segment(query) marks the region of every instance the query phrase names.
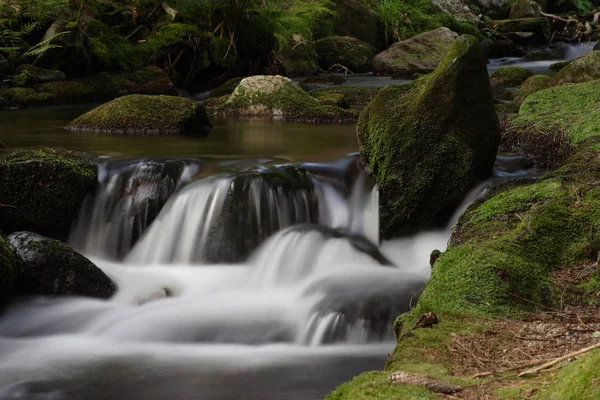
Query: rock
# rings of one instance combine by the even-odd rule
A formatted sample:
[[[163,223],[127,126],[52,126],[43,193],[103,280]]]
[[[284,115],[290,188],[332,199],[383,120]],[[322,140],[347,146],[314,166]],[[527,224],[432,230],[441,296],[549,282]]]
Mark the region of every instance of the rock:
[[[550,88],[552,85],[552,79],[545,75],[534,75],[529,78],[519,86],[515,92],[514,101],[518,104],[522,103],[525,99],[528,96],[539,91]]]
[[[506,38],[511,40],[518,45],[531,45],[535,44],[542,45],[547,45],[551,36],[551,30],[549,21],[545,18],[525,18],[523,19],[495,20],[487,21],[484,25],[486,28],[495,30]]]
[[[540,5],[536,1],[530,0],[517,0],[512,3],[509,19],[534,18],[540,17],[541,9]]]
[[[372,13],[370,9],[366,4],[359,0],[332,0],[336,4],[335,9],[336,13],[334,27],[334,32],[339,36],[348,36],[356,38],[373,46],[377,45],[378,22],[376,16]]]
[[[14,152],[0,162],[0,205],[0,226],[1,230],[5,235],[20,230],[34,231],[49,237],[63,240],[67,238],[72,225],[86,196],[97,184],[97,167],[91,158],[84,154],[60,149],[35,148],[33,149]]]
[[[316,98],[333,94],[341,94],[350,105],[366,105],[373,100],[382,88],[377,86],[342,86],[340,87],[332,87],[324,89],[316,89],[309,92],[310,95]]]
[[[116,292],[116,285],[102,271],[86,258],[75,251],[67,245],[56,240],[50,239],[38,234],[29,232],[17,232],[10,235],[7,240],[14,250],[23,270],[18,289],[20,295],[73,296],[82,296],[102,298],[109,298]]]
[[[281,63],[282,72],[289,76],[295,77],[315,74],[318,70],[317,63],[317,54],[315,51],[313,43],[303,39],[304,38],[298,38],[292,46],[280,50],[277,54],[277,58]]]
[[[392,85],[382,89],[361,114],[357,128],[357,134],[361,155],[377,179],[380,189],[380,219],[383,238],[388,238],[410,233],[446,221],[474,183],[489,176],[493,166],[500,141],[500,128],[494,105],[484,54],[475,38],[471,36],[462,36],[453,43],[436,70],[431,74],[405,85]]]
[[[353,37],[343,36],[336,36],[334,37],[329,37],[316,41],[314,45],[316,50],[320,66],[323,70],[327,70],[334,65],[339,64],[349,69],[350,71],[358,73],[368,72],[371,70],[373,59],[376,54],[376,49],[369,44]]]
[[[15,71],[15,75],[19,75],[27,80],[27,84],[35,84],[51,82],[62,81],[66,80],[66,76],[64,72],[56,70],[51,70],[39,68],[32,65],[20,65]]]
[[[505,19],[509,17],[511,1],[509,0],[477,0],[477,4],[482,14],[492,19]]]
[[[572,61],[558,72],[553,78],[553,85],[559,85],[571,83],[580,83],[600,79],[600,51],[592,51],[579,58]]]
[[[561,70],[572,62],[573,61],[560,61],[562,62],[557,62],[552,64],[549,66],[549,70],[556,73],[557,72]]]
[[[482,48],[487,57],[491,59],[510,57],[519,57],[524,55],[514,44],[511,40],[503,39],[484,39],[481,43]]]
[[[594,46],[593,50],[596,51],[600,51],[600,42],[599,42]]]
[[[245,78],[231,95],[225,104],[216,110],[217,114],[232,116],[246,116],[265,117],[308,122],[344,122],[355,121],[359,114],[354,110],[345,110],[338,107],[321,105],[316,99],[301,89],[299,85],[288,78],[280,76],[259,76]]]
[[[518,86],[533,75],[532,71],[519,66],[508,66],[499,69],[493,72],[490,77],[493,86],[503,88],[512,88]]]
[[[556,60],[560,60],[565,58],[566,52],[566,48],[561,44],[557,45],[559,46],[547,47],[541,50],[532,51],[525,54],[524,59],[527,61],[533,61]]]
[[[431,2],[435,5],[442,11],[447,14],[451,15],[455,18],[459,20],[466,21],[472,23],[479,23],[480,19],[476,12],[472,10],[469,6],[471,2],[467,0],[432,0]]]
[[[226,82],[216,88],[211,90],[208,95],[209,98],[221,97],[227,95],[231,94],[239,84],[243,78],[241,77],[236,77],[226,81]]]
[[[20,267],[13,251],[7,244],[2,236],[0,236],[0,306],[3,300],[13,295],[16,280]]]
[[[441,61],[446,51],[458,35],[447,28],[440,28],[433,31],[421,34],[407,40],[393,44],[390,48],[378,54],[373,61],[373,73],[383,75],[393,75],[400,78],[410,78],[416,73],[428,73],[433,71]]]
[[[4,109],[13,108],[17,109],[38,107],[52,105],[52,96],[47,93],[37,93],[34,89],[30,88],[14,87],[16,88],[0,89],[0,96],[4,101]]]
[[[185,98],[169,96],[129,95],[115,99],[84,114],[70,123],[66,128],[75,131],[88,131],[108,134],[131,135],[181,134],[194,135],[207,133],[213,127],[203,106],[197,102]]]
[[[325,105],[336,106],[341,108],[348,109],[350,105],[346,98],[345,98],[343,94],[337,93],[333,93],[320,96],[316,99],[319,100],[320,104]]]

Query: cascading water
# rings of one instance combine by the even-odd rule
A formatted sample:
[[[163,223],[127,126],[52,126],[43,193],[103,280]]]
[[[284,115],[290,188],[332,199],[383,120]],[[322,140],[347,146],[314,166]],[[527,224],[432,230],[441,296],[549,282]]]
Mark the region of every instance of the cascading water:
[[[75,298],[28,298],[7,307],[0,322],[0,399],[30,398],[83,399],[124,398],[163,399],[177,398],[232,399],[244,394],[248,399],[279,398],[295,399],[318,398],[338,383],[363,370],[378,367],[393,346],[392,320],[409,306],[410,300],[429,276],[429,253],[434,249],[444,250],[452,227],[378,245],[378,191],[366,174],[357,170],[355,156],[334,164],[303,164],[272,167],[258,166],[196,179],[197,163],[183,162],[174,178],[165,180],[162,167],[146,162],[105,165],[100,187],[84,209],[72,239],[120,288],[110,301]],[[138,199],[158,199],[163,206],[156,218],[146,220],[149,225],[134,225],[140,237],[131,250],[131,224],[131,205]],[[262,386],[270,387],[268,396],[255,389]],[[227,377],[235,377],[235,385],[226,384]]]

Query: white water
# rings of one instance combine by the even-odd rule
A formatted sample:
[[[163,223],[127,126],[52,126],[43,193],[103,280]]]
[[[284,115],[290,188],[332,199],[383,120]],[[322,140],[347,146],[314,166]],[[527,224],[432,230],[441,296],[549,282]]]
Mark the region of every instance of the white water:
[[[211,223],[221,213],[232,177],[216,176],[192,183],[175,193],[124,262],[107,261],[103,256],[91,258],[119,287],[118,293],[108,301],[89,299],[31,299],[8,307],[0,321],[0,399],[29,398],[38,390],[44,399],[87,398],[85,389],[70,386],[75,382],[109,388],[102,379],[117,379],[112,398],[170,398],[181,390],[180,398],[193,398],[197,390],[209,390],[200,398],[229,399],[234,395],[219,382],[218,374],[252,374],[238,371],[278,370],[276,380],[285,375],[285,391],[295,387],[290,378],[300,369],[306,385],[326,391],[332,389],[330,379],[342,381],[377,361],[373,368],[381,364],[382,357],[393,348],[392,322],[399,313],[408,309],[411,298],[429,277],[429,253],[435,249],[444,250],[452,228],[463,208],[459,211],[446,229],[378,245],[378,190],[369,186],[366,176],[360,174],[346,191],[326,179],[312,177],[316,190],[310,193],[301,191],[282,197],[280,190],[274,190],[270,210],[278,215],[279,231],[262,243],[244,263],[210,264],[195,256],[207,248]],[[298,204],[308,204],[308,196],[315,196],[319,212],[319,225],[287,225],[289,214],[300,215]],[[345,356],[348,365],[337,376],[335,370]],[[314,382],[321,376],[330,376],[320,386]],[[110,398],[97,395],[104,389],[95,389],[91,398]],[[170,389],[158,394],[158,385]],[[127,378],[118,371],[131,371]],[[259,391],[248,398],[261,398]],[[152,392],[141,394],[146,388],[154,388]],[[256,384],[247,383],[255,392]],[[296,387],[297,393],[308,393]]]

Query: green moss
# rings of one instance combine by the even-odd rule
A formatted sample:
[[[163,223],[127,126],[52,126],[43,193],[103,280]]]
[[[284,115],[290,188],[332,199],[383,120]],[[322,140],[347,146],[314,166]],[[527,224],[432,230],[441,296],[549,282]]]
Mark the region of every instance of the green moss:
[[[572,62],[570,61],[560,61],[562,62],[557,62],[552,64],[549,66],[549,70],[556,73],[563,69],[564,68]]]
[[[31,88],[12,88],[8,89],[0,89],[0,96],[4,98],[8,107],[21,108],[39,107],[42,106],[50,105],[52,101],[52,96],[47,93],[39,93]]]
[[[210,91],[210,97],[220,97],[231,94],[235,89],[239,85],[243,78],[241,77],[236,77],[231,79],[230,79],[218,87]]]
[[[32,85],[34,81],[34,78],[32,74],[28,70],[24,70],[19,73],[20,74],[14,75],[12,79],[15,85],[19,87],[27,87]]]
[[[213,110],[223,106],[226,103],[230,96],[231,95],[227,94],[220,97],[213,97],[206,100],[203,104],[205,108]]]
[[[509,66],[498,69],[491,74],[491,79],[493,86],[505,88],[512,87],[516,87],[520,85],[529,78],[533,76],[532,70],[531,71],[519,66]]]
[[[518,104],[510,103],[496,103],[494,107],[495,107],[496,112],[499,114],[513,114],[518,113],[519,109],[519,105]]]
[[[580,83],[600,79],[600,51],[592,51],[571,62],[557,73],[553,78],[553,85],[561,85],[569,83]]]
[[[476,38],[464,36],[455,41],[435,72],[406,85],[391,85],[383,88],[375,98],[361,113],[357,129],[360,152],[368,162],[371,172],[376,176],[380,189],[380,205],[381,227],[384,238],[404,234],[430,226],[436,222],[443,222],[443,216],[449,215],[449,210],[458,205],[468,189],[477,178],[475,172],[485,174],[491,169],[500,139],[500,130],[497,117],[493,107],[493,100],[486,67],[486,60]]]
[[[339,386],[329,395],[324,399],[329,400],[379,400],[402,399],[427,400],[440,399],[442,398],[425,389],[407,385],[391,384],[388,379],[389,373],[382,371],[365,372],[350,381]]]
[[[600,377],[598,373],[600,369],[600,350],[596,350],[588,354],[581,356],[578,360],[571,363],[558,372],[550,385],[539,390],[534,397],[537,400],[549,400],[553,399],[570,400],[590,400],[597,399],[600,393]]]
[[[146,52],[144,45],[138,45],[107,29],[101,35],[89,38],[90,52],[95,65],[99,66],[103,70],[114,70],[133,71],[142,67],[148,60],[147,50]]]
[[[551,78],[545,75],[534,75],[529,78],[518,87],[515,93],[514,98],[515,103],[519,104],[523,102],[527,96],[545,89],[552,87],[552,82]]]
[[[151,54],[155,54],[163,52],[169,49],[175,48],[187,44],[191,35],[197,35],[201,33],[197,26],[179,23],[169,23],[160,27],[156,33],[149,37],[147,41],[144,45],[144,49]]]
[[[96,184],[96,164],[84,154],[57,149],[36,148],[13,153],[0,162],[0,203],[17,207],[0,207],[0,224],[5,234],[20,230],[36,232],[59,239],[66,239],[72,224],[85,197]]]
[[[352,37],[338,36],[326,38],[316,41],[314,45],[318,56],[320,67],[327,71],[332,66],[338,64],[342,65],[357,73],[370,71],[372,66],[373,59],[377,53],[375,48],[369,44]]]
[[[366,105],[372,101],[382,88],[374,86],[345,86],[341,87],[334,87],[322,89],[317,89],[309,91],[310,95],[316,98],[332,94],[340,94],[352,105]]]
[[[67,129],[123,134],[150,133],[193,133],[194,129],[209,128],[210,124],[202,106],[192,100],[179,97],[166,96],[128,95],[111,101],[84,114],[68,125]]]
[[[325,105],[336,106],[341,108],[348,109],[350,105],[346,99],[342,94],[336,93],[332,93],[330,94],[324,95],[317,98],[319,100],[320,104]]]

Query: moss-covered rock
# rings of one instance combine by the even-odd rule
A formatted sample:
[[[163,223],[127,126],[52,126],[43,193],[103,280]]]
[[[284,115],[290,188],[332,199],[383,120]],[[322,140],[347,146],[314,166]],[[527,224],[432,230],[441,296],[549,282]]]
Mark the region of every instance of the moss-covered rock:
[[[515,0],[511,5],[511,11],[508,19],[533,18],[540,17],[541,9],[540,5],[536,1],[530,0]]]
[[[373,46],[377,45],[377,38],[378,24],[376,16],[372,13],[368,3],[358,0],[332,0],[335,4],[335,14],[334,31],[337,35],[354,37]]]
[[[557,72],[558,72],[571,63],[573,61],[560,61],[562,62],[557,62],[552,64],[549,66],[549,70],[556,73]]]
[[[393,75],[400,78],[410,78],[416,73],[428,73],[433,71],[441,61],[446,51],[458,35],[447,28],[440,28],[433,31],[424,33],[407,40],[393,44],[390,48],[378,54],[373,61],[373,72],[377,74],[386,75]]]
[[[500,68],[492,73],[491,76],[492,85],[495,87],[506,88],[512,88],[517,87],[529,78],[533,76],[533,72],[532,71],[519,66],[509,66]]]
[[[519,104],[523,102],[527,96],[542,90],[550,88],[552,86],[552,82],[551,78],[545,75],[535,75],[530,77],[526,80],[519,86],[515,92],[514,99],[515,103]]]
[[[97,182],[97,166],[87,155],[70,151],[44,148],[37,148],[13,153],[0,162],[0,204],[0,228],[5,235],[18,230],[27,230],[37,232],[47,236],[63,240],[67,238],[71,227],[87,194],[94,188]]]
[[[5,105],[4,109],[13,108],[29,108],[47,106],[52,104],[52,96],[47,93],[37,93],[33,88],[14,87],[16,88],[0,89],[0,95],[4,100]]]
[[[20,82],[19,86],[24,86],[32,84],[44,83],[48,82],[63,81],[67,78],[64,72],[56,70],[49,70],[36,67],[32,65],[21,65],[15,69],[15,75],[23,75],[27,77],[23,79],[27,82]]]
[[[317,100],[319,100],[320,104],[325,105],[334,106],[346,109],[350,107],[349,103],[343,94],[337,93],[332,93],[317,97]]]
[[[600,105],[597,100],[600,95],[600,80],[580,84],[559,86],[537,92],[527,97],[521,106],[519,114],[508,126],[504,141],[512,150],[530,157],[537,166],[549,168],[556,167],[562,164],[575,148],[588,139],[600,136]]]
[[[571,62],[557,73],[553,78],[553,85],[561,85],[569,83],[580,83],[600,79],[600,51],[592,51]]]
[[[462,36],[454,42],[434,72],[410,84],[389,86],[383,89],[361,114],[357,129],[357,133],[361,154],[376,177],[380,188],[380,217],[383,237],[391,237],[415,231],[447,219],[452,211],[460,202],[473,183],[488,176],[494,163],[500,139],[500,127],[494,108],[493,98],[486,66],[486,59],[476,39],[470,36]]]
[[[10,235],[7,239],[22,267],[22,271],[19,277],[18,294],[22,295],[71,296],[82,296],[102,298],[109,298],[116,292],[116,286],[102,271],[86,258],[75,251],[67,245],[56,240],[50,239],[38,234],[29,232],[17,232]]]
[[[281,65],[282,70],[285,75],[294,77],[315,74],[318,70],[317,62],[318,58],[313,43],[306,40],[302,40],[295,44],[295,45],[280,49],[277,54],[277,57]]]
[[[243,78],[241,77],[236,77],[226,81],[226,82],[214,89],[210,90],[208,97],[213,98],[218,98],[226,95],[230,95],[241,82]]]
[[[376,49],[371,45],[356,38],[345,36],[336,36],[334,37],[329,37],[316,41],[314,45],[318,56],[319,64],[322,69],[327,70],[334,65],[339,64],[356,73],[368,72],[371,70],[373,60],[376,54]]]
[[[352,105],[366,105],[372,101],[382,88],[383,87],[371,86],[343,86],[341,87],[334,87],[323,89],[314,89],[309,92],[310,95],[316,98],[332,94],[339,94],[343,95],[347,102]]]
[[[354,110],[345,110],[336,106],[321,105],[319,101],[301,89],[299,85],[288,78],[280,76],[252,76],[244,79],[231,95],[225,104],[216,110],[218,114],[233,116],[244,116],[267,117],[306,122],[353,122],[358,118],[358,112]]]
[[[219,97],[212,97],[208,99],[203,102],[204,107],[208,110],[213,111],[225,105],[230,96],[231,95],[227,94]]]
[[[203,134],[210,130],[212,126],[203,106],[197,102],[189,99],[179,97],[169,96],[129,95],[118,98],[100,106],[84,114],[68,124],[67,129],[77,131],[87,131],[111,134],[133,135],[142,134]]]
[[[518,19],[494,20],[485,22],[485,27],[494,30],[508,39],[512,40],[515,44],[522,45],[538,44],[543,45],[548,44],[551,36],[551,27],[547,18],[528,18]]]
[[[17,259],[12,249],[8,245],[3,237],[0,235],[0,304],[2,300],[9,297],[14,294],[18,272],[20,267],[17,263]]]

